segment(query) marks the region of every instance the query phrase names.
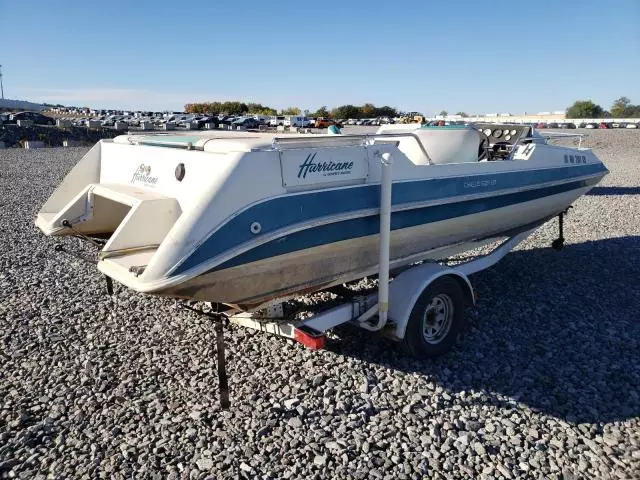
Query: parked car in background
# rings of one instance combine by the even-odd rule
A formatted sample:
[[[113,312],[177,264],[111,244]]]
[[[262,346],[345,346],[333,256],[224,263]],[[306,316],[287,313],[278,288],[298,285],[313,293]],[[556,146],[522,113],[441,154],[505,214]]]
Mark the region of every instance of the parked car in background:
[[[232,124],[231,123],[237,119],[236,117],[227,115],[221,115],[217,116],[219,124],[228,125]]]
[[[252,117],[241,117],[231,123],[232,127],[243,127],[248,129],[252,129],[259,128],[260,124],[260,121]]]
[[[217,129],[218,125],[219,127],[220,121],[218,117],[210,116],[202,116],[194,121],[194,126],[199,129],[205,128],[204,127],[204,125],[208,123],[213,124],[214,124]]]
[[[9,115],[8,123],[15,123],[19,120],[28,120],[32,121],[36,125],[55,125],[56,122],[54,118],[46,116],[37,112],[30,112],[26,111],[24,112],[20,112]]]
[[[319,117],[318,119],[317,117],[315,124],[315,128],[327,128],[332,125],[334,125],[334,124],[333,120],[327,118]]]
[[[168,123],[176,123],[185,117],[183,116],[185,115],[178,114],[174,114],[165,117],[165,121]]]
[[[611,124],[609,123],[604,122],[600,123],[598,128],[603,129],[607,129],[611,128]]]
[[[640,128],[640,122],[638,123],[628,123],[626,126],[627,129],[635,129]]]
[[[191,124],[197,119],[196,115],[186,115],[181,119],[177,121],[176,122],[177,125],[181,126],[186,127],[187,124]],[[141,121],[143,120],[142,118]]]
[[[566,122],[568,123],[563,123],[559,124],[559,128],[568,129],[575,129],[576,127],[576,125],[575,124],[571,122]]]
[[[112,127],[114,126],[116,121],[117,121],[115,117],[111,116],[106,116],[102,121],[102,126],[107,127]]]

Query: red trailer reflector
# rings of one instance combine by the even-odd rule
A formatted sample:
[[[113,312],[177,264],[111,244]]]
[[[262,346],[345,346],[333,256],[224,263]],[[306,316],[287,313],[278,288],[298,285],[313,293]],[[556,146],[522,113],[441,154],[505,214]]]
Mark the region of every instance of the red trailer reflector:
[[[294,328],[294,339],[305,346],[310,349],[315,350],[324,348],[325,344],[326,337],[323,333],[312,331],[309,329]]]

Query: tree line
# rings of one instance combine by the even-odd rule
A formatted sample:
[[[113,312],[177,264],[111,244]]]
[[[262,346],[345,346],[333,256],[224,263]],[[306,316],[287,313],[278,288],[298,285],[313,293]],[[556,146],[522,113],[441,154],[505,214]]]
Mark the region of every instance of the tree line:
[[[319,108],[314,116],[319,117],[328,117],[346,119],[354,118],[355,119],[370,118],[385,117],[396,117],[401,114],[394,107],[386,106],[378,107],[370,103],[365,103],[364,105],[358,106],[348,104],[337,107],[328,112],[326,106]]]
[[[238,101],[216,102],[212,102],[190,103],[185,105],[185,112],[195,114],[216,114],[239,115],[249,114],[270,116],[279,115],[302,115],[301,109],[297,107],[291,107],[279,110],[257,103],[246,103]],[[378,107],[370,103],[365,103],[364,105],[358,106],[347,104],[329,110],[327,106],[322,106],[314,112],[308,112],[307,116],[315,118],[321,117],[326,118],[338,118],[342,119],[351,118],[358,119],[362,118],[395,117],[400,116],[401,112],[390,106],[386,106]]]
[[[276,110],[258,103],[247,103],[236,101],[217,102],[212,102],[190,103],[185,105],[184,110],[186,113],[199,114],[216,114],[239,115],[248,113],[264,115],[275,115],[277,114]]]
[[[609,111],[603,109],[600,105],[596,104],[590,100],[583,100],[574,102],[574,104],[567,108],[566,115],[567,118],[640,118],[640,105],[633,105],[629,98],[623,96],[615,100]]]

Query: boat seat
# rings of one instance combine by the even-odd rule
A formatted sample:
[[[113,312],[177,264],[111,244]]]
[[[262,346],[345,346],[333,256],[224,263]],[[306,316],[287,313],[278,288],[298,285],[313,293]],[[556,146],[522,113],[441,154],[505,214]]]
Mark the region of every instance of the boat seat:
[[[393,130],[385,133],[410,133],[416,136],[386,137],[375,142],[378,143],[396,143],[399,150],[407,156],[411,162],[417,165],[465,163],[478,162],[478,148],[480,141],[480,135],[478,131],[470,127],[434,127],[408,128],[404,130]],[[423,147],[428,156],[423,153]]]

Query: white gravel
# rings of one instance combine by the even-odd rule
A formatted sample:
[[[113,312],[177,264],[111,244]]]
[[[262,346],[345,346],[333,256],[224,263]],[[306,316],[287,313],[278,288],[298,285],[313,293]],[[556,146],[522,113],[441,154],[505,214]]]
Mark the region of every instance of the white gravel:
[[[0,158],[0,478],[198,478],[384,479],[443,478],[640,478],[640,131],[589,131],[589,140],[612,172],[591,194],[577,201],[566,222],[566,248],[559,253],[548,247],[556,234],[556,222],[550,222],[497,265],[472,277],[480,300],[467,314],[470,325],[454,352],[438,360],[421,362],[405,357],[395,344],[368,332],[342,327],[328,350],[313,352],[288,341],[233,326],[226,330],[232,402],[230,411],[219,410],[211,325],[206,320],[177,308],[173,300],[139,295],[116,285],[116,296],[106,297],[103,281],[93,266],[53,253],[54,240],[44,238],[32,223],[39,206],[87,149],[3,150]]]

